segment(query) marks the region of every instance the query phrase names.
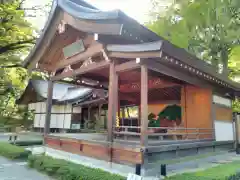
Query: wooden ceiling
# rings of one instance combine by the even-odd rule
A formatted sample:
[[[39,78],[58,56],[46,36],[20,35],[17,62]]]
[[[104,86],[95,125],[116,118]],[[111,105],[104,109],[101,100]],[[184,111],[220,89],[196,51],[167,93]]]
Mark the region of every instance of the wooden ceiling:
[[[148,103],[156,103],[170,101],[180,101],[181,99],[181,86],[174,86],[172,87],[163,88],[157,89],[153,89],[148,91]],[[140,104],[140,92],[133,92],[129,93],[121,93],[121,95],[119,95],[120,99],[120,102],[124,102],[124,105],[131,104],[141,105]]]
[[[159,101],[170,101],[174,100],[176,101],[180,100],[181,94],[181,86],[185,84],[183,81],[180,81],[175,79],[153,71],[149,70],[149,77],[148,75],[149,83],[148,98],[150,103],[151,103]],[[138,70],[134,70],[123,72],[124,73],[119,73],[119,97],[121,101],[122,102],[124,102],[125,106],[127,101],[127,104],[139,104],[140,102],[140,86],[141,78],[140,69],[136,69]],[[93,72],[84,74],[84,76],[80,76],[77,78],[79,79],[83,77],[96,80],[103,83],[108,83],[109,79],[109,68],[105,68],[105,69],[98,70]]]

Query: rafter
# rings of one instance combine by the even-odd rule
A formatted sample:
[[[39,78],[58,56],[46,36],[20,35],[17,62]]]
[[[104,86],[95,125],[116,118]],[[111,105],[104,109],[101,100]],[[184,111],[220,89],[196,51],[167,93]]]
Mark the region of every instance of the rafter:
[[[168,87],[181,86],[180,84],[176,83],[169,82],[161,79],[160,78],[150,79],[148,82],[148,89],[157,89],[164,88]],[[136,92],[140,91],[141,84],[139,83],[141,82],[138,82],[134,83],[124,84],[120,85],[120,92]]]
[[[43,45],[41,49],[37,51],[37,53],[33,55],[30,54],[26,60],[27,63],[29,58],[33,59],[29,65],[28,64],[28,69],[29,71],[33,70],[35,66],[41,58],[46,51],[50,44],[56,32],[57,28],[63,17],[63,15],[64,13],[60,11],[58,15],[56,15],[53,19],[51,23],[51,27],[47,34],[46,34],[42,40],[40,40],[34,48],[36,48],[41,43]]]
[[[98,43],[97,44],[93,44],[89,46],[89,48],[85,51],[69,58],[61,60],[57,65],[55,68],[55,70],[56,70],[66,67],[66,66],[75,64],[83,61],[89,58],[90,57],[94,56],[102,52],[100,51],[103,49],[103,45]]]
[[[135,69],[140,68],[140,66],[138,62],[137,64],[135,60],[132,60],[118,65],[116,65],[115,69],[117,73],[123,72],[125,71],[129,71]]]
[[[87,66],[83,68],[84,67],[80,67],[80,68],[73,71],[66,72],[56,76],[52,77],[52,80],[55,81],[63,79],[68,77],[72,77],[83,74],[89,72],[96,70],[98,70],[106,67],[109,66],[109,62],[105,61],[101,61],[101,62],[90,64]]]

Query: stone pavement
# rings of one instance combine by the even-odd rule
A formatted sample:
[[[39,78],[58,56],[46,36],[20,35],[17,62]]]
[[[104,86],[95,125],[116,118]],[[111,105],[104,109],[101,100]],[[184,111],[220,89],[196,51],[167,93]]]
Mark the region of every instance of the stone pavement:
[[[42,140],[43,138],[43,136],[42,135],[38,133],[34,133],[30,132],[31,133],[23,133],[18,135],[18,141],[31,141]],[[6,141],[4,142],[8,141],[9,137],[12,133],[0,133],[0,141]]]
[[[21,162],[11,161],[6,159],[2,157],[0,157],[0,180],[51,180],[48,176],[40,173],[33,169],[29,169],[26,162]]]

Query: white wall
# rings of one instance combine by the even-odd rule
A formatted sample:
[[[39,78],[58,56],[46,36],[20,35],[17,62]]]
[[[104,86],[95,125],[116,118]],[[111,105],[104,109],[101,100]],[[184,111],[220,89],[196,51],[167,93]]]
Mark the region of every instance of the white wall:
[[[231,107],[232,103],[231,99],[225,98],[215,95],[213,95],[213,102],[217,104],[224,105],[228,107]]]
[[[234,135],[233,124],[232,122],[222,121],[216,121],[214,122],[215,128],[215,133],[216,141],[223,141],[234,140]]]
[[[50,128],[59,128],[70,129],[71,127],[71,119],[72,107],[69,103],[68,105],[53,105],[52,107],[52,111],[50,124]],[[36,103],[28,104],[29,110],[34,110],[36,114],[35,113],[34,124],[33,122],[34,127],[39,128],[44,128],[45,124],[46,108],[46,103],[44,102],[40,102]],[[77,112],[81,112],[81,108],[78,108],[73,111]],[[63,113],[63,114],[57,114],[58,113]],[[67,113],[69,114],[64,114],[65,113]]]

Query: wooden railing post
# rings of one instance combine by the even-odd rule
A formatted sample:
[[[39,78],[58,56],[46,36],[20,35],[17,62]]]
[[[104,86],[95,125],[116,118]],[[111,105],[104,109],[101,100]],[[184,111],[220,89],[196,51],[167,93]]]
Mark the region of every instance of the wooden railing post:
[[[197,129],[197,138],[199,141],[199,129]]]

